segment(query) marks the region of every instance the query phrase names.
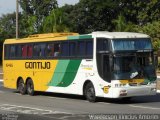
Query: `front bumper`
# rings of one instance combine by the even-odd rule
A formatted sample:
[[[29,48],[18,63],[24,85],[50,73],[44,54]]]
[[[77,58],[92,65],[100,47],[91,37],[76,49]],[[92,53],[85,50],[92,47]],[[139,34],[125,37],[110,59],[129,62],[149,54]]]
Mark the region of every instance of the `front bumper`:
[[[111,95],[110,93],[111,97],[112,98],[117,98],[128,97],[139,96],[143,96],[156,95],[157,92],[156,87],[157,86],[150,86],[144,85],[146,86],[134,86],[126,87],[112,88],[110,89]],[[104,93],[104,97],[108,97],[105,95]]]

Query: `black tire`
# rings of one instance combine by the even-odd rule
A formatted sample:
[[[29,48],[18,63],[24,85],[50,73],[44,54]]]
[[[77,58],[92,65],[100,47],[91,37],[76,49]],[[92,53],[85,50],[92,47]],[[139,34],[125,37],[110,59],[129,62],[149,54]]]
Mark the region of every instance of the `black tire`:
[[[32,80],[30,78],[27,82],[27,91],[28,95],[29,95],[33,96],[35,92],[34,89],[34,85]]]
[[[27,94],[26,93],[26,87],[22,78],[18,81],[17,88],[19,93],[23,95]]]
[[[89,83],[85,86],[84,92],[86,99],[90,102],[96,102],[95,90],[93,84],[91,82]]]

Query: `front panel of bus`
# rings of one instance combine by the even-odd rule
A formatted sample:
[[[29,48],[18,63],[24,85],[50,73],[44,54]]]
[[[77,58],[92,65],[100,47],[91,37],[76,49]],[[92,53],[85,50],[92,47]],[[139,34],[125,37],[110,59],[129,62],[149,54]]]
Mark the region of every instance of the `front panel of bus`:
[[[153,50],[150,38],[131,38],[119,39],[115,39],[97,38],[97,51],[96,55],[97,59],[97,68],[99,76],[107,83],[110,83],[109,92],[103,96],[107,96],[109,93],[111,97],[115,98],[120,97],[126,97],[142,95],[151,95],[156,94],[156,87],[155,83],[156,79],[155,62],[154,57]]]

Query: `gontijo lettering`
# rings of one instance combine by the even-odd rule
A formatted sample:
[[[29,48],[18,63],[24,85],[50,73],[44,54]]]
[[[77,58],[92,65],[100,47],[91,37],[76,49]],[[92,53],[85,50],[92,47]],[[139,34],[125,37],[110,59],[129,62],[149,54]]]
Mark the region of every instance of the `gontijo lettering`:
[[[49,62],[25,62],[25,68],[28,69],[50,69],[51,65],[51,63]]]

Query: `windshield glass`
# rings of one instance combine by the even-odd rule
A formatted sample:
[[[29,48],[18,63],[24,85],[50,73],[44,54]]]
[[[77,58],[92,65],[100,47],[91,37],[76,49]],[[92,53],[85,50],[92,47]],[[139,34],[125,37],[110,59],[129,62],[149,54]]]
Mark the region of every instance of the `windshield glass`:
[[[120,57],[122,56],[118,56],[114,58],[114,74],[115,72],[114,77],[116,79],[130,79],[134,78],[137,74],[137,71],[135,67],[135,57],[133,56],[126,56]],[[133,73],[135,74],[132,74]]]
[[[152,49],[152,47],[151,40],[148,38],[137,38],[135,39],[115,39],[111,40],[113,41],[113,49],[116,50],[145,50]]]
[[[149,53],[145,53],[145,56],[144,53],[140,54],[139,53],[134,56],[118,56],[114,57],[114,79],[145,79],[145,81],[152,81],[156,80],[155,68],[153,64],[153,60],[151,54]]]

